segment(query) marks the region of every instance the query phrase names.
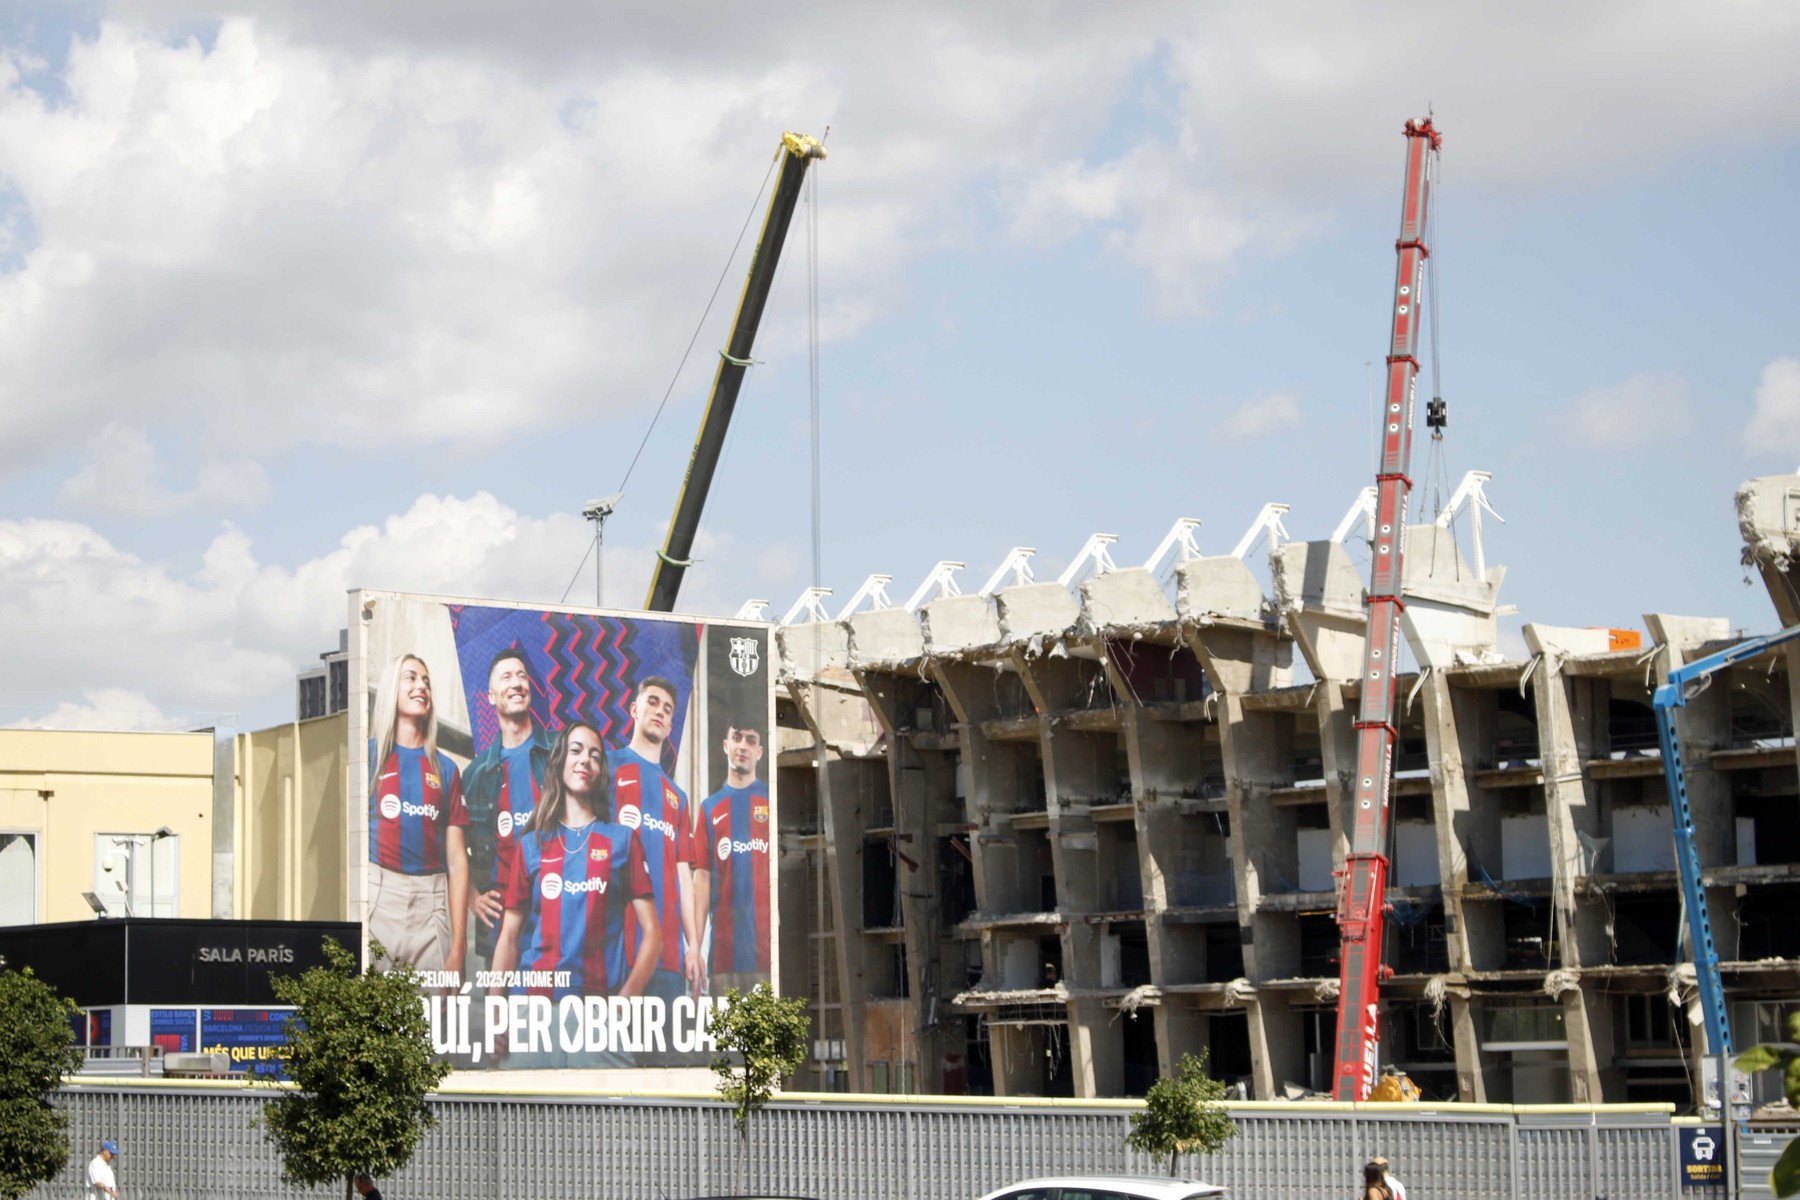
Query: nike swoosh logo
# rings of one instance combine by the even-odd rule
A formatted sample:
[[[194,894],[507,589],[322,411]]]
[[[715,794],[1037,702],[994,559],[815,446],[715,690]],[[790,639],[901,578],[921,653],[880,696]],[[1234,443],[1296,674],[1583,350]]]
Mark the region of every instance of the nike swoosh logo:
[[[395,778],[398,776],[399,772],[390,772],[384,773],[379,776],[380,779]]]

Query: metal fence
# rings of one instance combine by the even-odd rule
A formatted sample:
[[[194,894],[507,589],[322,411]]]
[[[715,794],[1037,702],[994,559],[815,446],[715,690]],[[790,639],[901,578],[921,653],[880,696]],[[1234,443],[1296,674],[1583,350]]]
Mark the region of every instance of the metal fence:
[[[1363,1161],[1384,1153],[1413,1194],[1423,1198],[1569,1200],[1700,1200],[1677,1186],[1676,1132],[1666,1111],[1653,1108],[1551,1110],[1440,1106],[1409,1110],[1263,1104],[1231,1105],[1239,1131],[1221,1154],[1183,1162],[1182,1174],[1225,1185],[1236,1200],[1340,1200],[1354,1191]],[[836,1200],[970,1200],[1011,1181],[1035,1175],[1104,1172],[1161,1173],[1123,1145],[1133,1104],[833,1097],[783,1099],[752,1120],[743,1191]],[[740,1191],[738,1141],[727,1108],[703,1098],[444,1094],[432,1101],[439,1122],[410,1166],[381,1185],[392,1200],[559,1200],[617,1200],[716,1195]],[[120,1142],[119,1183],[127,1200],[260,1200],[309,1194],[282,1182],[276,1156],[254,1120],[269,1094],[233,1085],[85,1083],[63,1091],[75,1152],[61,1176],[35,1194],[69,1200],[79,1194],[84,1163],[104,1137]]]

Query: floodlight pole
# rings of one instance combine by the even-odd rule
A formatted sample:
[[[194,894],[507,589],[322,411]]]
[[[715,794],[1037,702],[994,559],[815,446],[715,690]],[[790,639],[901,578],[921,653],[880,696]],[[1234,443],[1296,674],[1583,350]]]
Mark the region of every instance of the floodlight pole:
[[[606,518],[612,514],[622,497],[622,493],[615,493],[602,499],[589,501],[582,511],[584,517],[593,522],[595,530],[595,549],[596,592],[595,607],[604,607],[603,592],[603,531]]]

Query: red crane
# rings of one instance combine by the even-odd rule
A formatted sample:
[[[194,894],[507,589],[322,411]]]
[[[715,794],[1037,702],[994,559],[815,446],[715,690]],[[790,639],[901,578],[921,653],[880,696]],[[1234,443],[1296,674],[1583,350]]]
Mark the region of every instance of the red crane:
[[[1379,999],[1386,906],[1388,816],[1396,735],[1396,675],[1407,508],[1412,484],[1408,475],[1412,442],[1421,287],[1428,250],[1426,242],[1431,157],[1438,151],[1441,138],[1429,118],[1406,123],[1407,157],[1387,381],[1370,586],[1367,593],[1368,628],[1358,716],[1353,825],[1337,916],[1341,935],[1341,967],[1333,1095],[1339,1101],[1364,1101],[1373,1086],[1379,1051]]]

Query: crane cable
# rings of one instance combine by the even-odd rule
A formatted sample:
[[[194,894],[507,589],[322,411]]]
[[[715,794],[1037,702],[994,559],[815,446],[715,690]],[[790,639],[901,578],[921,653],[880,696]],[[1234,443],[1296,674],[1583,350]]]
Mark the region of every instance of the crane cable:
[[[781,156],[779,151],[772,159],[743,224],[674,373],[616,490],[622,493],[640,459],[681,375],[741,247],[745,236],[761,205],[762,198]],[[558,603],[564,602],[583,572],[588,558],[598,548],[600,535],[596,533]]]

